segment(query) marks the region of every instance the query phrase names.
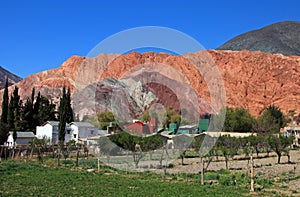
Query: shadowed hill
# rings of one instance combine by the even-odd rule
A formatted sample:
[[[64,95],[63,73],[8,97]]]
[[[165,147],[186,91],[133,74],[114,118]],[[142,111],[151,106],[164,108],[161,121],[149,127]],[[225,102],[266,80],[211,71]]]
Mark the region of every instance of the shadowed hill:
[[[245,33],[235,37],[219,47],[218,50],[232,50],[237,51],[245,49],[252,51],[261,51],[271,53],[280,53],[287,56],[291,56],[293,55],[300,56],[300,22],[290,21],[284,21],[267,26],[263,28]]]
[[[8,71],[7,70],[0,66],[0,89],[3,89],[5,86],[6,77],[8,77],[8,81],[9,85],[11,85],[16,83],[22,80],[23,79],[14,74]]]

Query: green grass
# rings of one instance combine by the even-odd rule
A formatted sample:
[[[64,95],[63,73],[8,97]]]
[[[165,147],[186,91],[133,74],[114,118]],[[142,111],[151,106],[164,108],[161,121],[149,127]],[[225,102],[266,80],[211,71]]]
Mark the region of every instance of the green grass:
[[[211,185],[200,185],[200,178],[199,174],[190,175],[188,174],[170,175],[166,176],[168,181],[163,181],[160,174],[156,174],[151,172],[139,173],[127,173],[120,171],[114,171],[108,168],[102,168],[101,173],[92,173],[82,169],[77,169],[73,167],[50,167],[34,162],[5,161],[0,163],[0,196],[240,196],[249,194],[248,179],[242,174],[233,175],[226,171],[212,172],[207,172],[207,180],[214,179],[219,180],[219,184]],[[93,168],[96,164],[92,163]],[[235,184],[233,180],[237,180]]]

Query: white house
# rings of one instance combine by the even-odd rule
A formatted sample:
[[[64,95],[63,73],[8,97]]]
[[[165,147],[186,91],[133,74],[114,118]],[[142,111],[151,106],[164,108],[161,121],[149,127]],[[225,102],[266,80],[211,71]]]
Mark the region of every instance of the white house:
[[[33,132],[17,132],[17,138],[15,142],[15,145],[28,145],[30,141],[31,142],[35,137],[35,136]],[[9,134],[6,144],[7,146],[12,147],[14,146],[13,132],[11,132],[13,131],[9,132]]]
[[[38,126],[36,128],[36,137],[40,139],[44,137],[44,136],[50,139],[50,143],[53,144],[58,144],[58,129],[59,121],[48,121],[43,124],[44,125]],[[66,129],[65,142],[67,142],[72,139],[70,125],[68,124],[66,124]]]
[[[86,122],[73,122],[71,123],[66,125],[65,143],[71,140],[75,140],[78,143],[80,141],[86,142],[86,139],[89,137],[99,135],[107,134],[107,130],[100,130],[94,126],[90,123]],[[37,138],[42,139],[45,135],[48,139],[49,137],[52,144],[58,144],[58,128],[59,122],[57,121],[47,121],[41,126],[37,126],[36,129],[36,134]]]
[[[107,134],[107,131],[105,130],[100,130],[90,123],[88,122],[72,122],[71,124],[70,122],[70,127],[71,131],[72,139],[78,142],[79,140],[83,142],[86,142],[87,138],[90,137],[94,136]]]
[[[295,138],[293,144],[293,145],[298,146],[300,145],[300,125],[296,124],[292,124],[292,125],[287,126],[281,129],[281,132],[284,134],[293,135]]]

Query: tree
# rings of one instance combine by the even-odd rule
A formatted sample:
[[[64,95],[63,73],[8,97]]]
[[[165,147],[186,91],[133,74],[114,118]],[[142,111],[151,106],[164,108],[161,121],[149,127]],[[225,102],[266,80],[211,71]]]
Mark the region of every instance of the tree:
[[[71,106],[71,98],[70,89],[68,88],[66,95],[66,111],[67,109],[66,114],[67,118],[67,122],[70,123],[74,121],[74,115],[73,110]]]
[[[271,149],[277,154],[278,158],[277,163],[279,164],[281,159],[282,153],[286,153],[288,157],[288,162],[290,163],[289,147],[292,145],[294,138],[295,137],[291,135],[289,136],[278,135],[280,136],[272,135],[270,135],[268,138],[268,143]]]
[[[8,125],[2,122],[0,122],[0,145],[2,145],[6,142],[9,135],[9,130]]]
[[[240,145],[238,139],[233,137],[227,136],[229,135],[223,135],[225,136],[221,136],[218,138],[217,145],[218,150],[220,151],[225,160],[226,169],[228,169],[228,164],[229,158],[233,158],[237,153],[238,149]]]
[[[183,135],[177,135],[173,138],[172,138],[174,142],[175,148],[178,148],[179,150],[181,161],[183,166],[184,164],[184,159],[187,148],[189,147],[193,140],[193,138],[187,135],[181,134]]]
[[[201,169],[201,184],[204,185],[204,177],[209,165],[216,154],[216,150],[214,147],[214,145],[217,139],[209,136],[209,135],[202,134],[200,135],[195,137],[193,141],[192,146],[198,153],[200,159]],[[206,167],[205,165],[206,163]]]
[[[171,118],[171,123],[173,123],[180,124],[181,122],[181,115],[177,115],[179,114],[175,115],[172,115]]]
[[[9,103],[8,112],[8,122],[9,130],[15,131],[21,129],[20,122],[20,118],[21,108],[22,102],[20,101],[20,97],[18,93],[18,88],[16,85],[12,95]]]
[[[138,164],[141,159],[145,156],[145,152],[151,151],[156,149],[162,147],[163,143],[159,135],[155,135],[147,137],[143,137],[131,135],[125,131],[121,131],[120,133],[109,136],[109,139],[118,146],[126,150],[131,152],[134,160],[135,167],[138,167]]]
[[[42,96],[41,95],[40,101],[40,105],[37,117],[38,117],[38,122],[41,124],[47,121],[52,120],[56,120],[55,113],[55,104],[54,104],[47,99],[46,97]],[[68,118],[68,123],[73,120],[72,119],[73,115],[71,115],[71,119],[69,114],[68,113],[69,120]],[[68,100],[67,102],[69,102]]]
[[[8,107],[9,103],[8,88],[8,78],[6,78],[5,88],[4,91],[3,96],[2,107],[1,122],[7,124],[8,122]]]
[[[256,136],[252,135],[248,137],[247,138],[248,142],[251,148],[252,147],[255,151],[258,158],[259,154],[263,147],[263,143],[265,139],[264,138],[261,134],[260,134]]]
[[[150,119],[150,115],[149,110],[146,110],[141,117],[141,121],[146,122],[148,122]]]
[[[280,131],[277,129],[279,129],[278,124],[276,119],[272,114],[270,110],[264,110],[256,120],[254,125],[253,130],[258,133],[267,133]]]
[[[107,129],[108,125],[109,127],[110,122],[114,122],[112,123],[116,124],[116,119],[115,121],[114,114],[111,112],[102,112],[97,115],[99,123],[101,129]]]
[[[32,130],[33,120],[33,107],[32,103],[30,99],[27,99],[25,104],[22,110],[21,115],[22,131],[33,131],[35,130]]]
[[[65,140],[66,124],[68,120],[68,116],[67,118],[68,112],[67,113],[68,103],[66,91],[64,86],[62,92],[62,97],[60,98],[59,115],[58,135],[59,142],[62,146],[63,145]]]
[[[262,114],[266,113],[270,113],[270,117],[271,115],[275,120],[276,128],[276,132],[279,132],[280,131],[280,127],[281,129],[286,123],[284,115],[280,109],[280,108],[274,105],[270,105],[270,106],[263,110]]]
[[[253,126],[255,118],[250,114],[248,110],[241,108],[234,109],[232,108],[227,108],[226,111],[226,115],[224,125],[224,129],[225,131],[238,132],[243,132],[252,131]]]
[[[70,120],[71,122],[73,115],[74,114],[69,112],[72,110],[70,100],[70,91],[66,92],[66,90],[64,86],[62,92],[62,97],[60,98],[59,115],[58,135],[59,142],[58,161],[58,165],[60,165],[60,161],[61,151],[64,151],[63,147],[64,147],[65,136],[66,130],[66,125]],[[72,117],[70,117],[71,115]]]

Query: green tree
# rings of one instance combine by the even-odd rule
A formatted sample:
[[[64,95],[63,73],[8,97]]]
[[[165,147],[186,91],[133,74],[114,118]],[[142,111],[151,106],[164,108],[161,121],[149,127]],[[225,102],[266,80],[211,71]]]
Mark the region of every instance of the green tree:
[[[263,148],[264,143],[263,145],[263,143],[265,139],[263,136],[263,135],[260,134],[256,136],[252,135],[248,137],[247,138],[248,142],[251,148],[252,146],[255,151],[257,156],[258,157],[260,152],[264,150],[262,150]]]
[[[217,148],[220,152],[224,158],[225,160],[225,164],[227,170],[228,168],[228,163],[229,159],[234,157],[236,155],[239,148],[240,144],[237,138],[231,137],[227,135],[224,135],[219,137],[217,143]]]
[[[278,126],[279,126],[276,119],[272,114],[270,110],[265,110],[256,120],[254,125],[253,130],[258,133],[263,133],[278,132],[279,128]]]
[[[287,154],[288,158],[288,162],[290,163],[289,147],[292,145],[294,138],[295,137],[291,135],[289,136],[283,136],[279,134],[279,136],[274,135],[270,135],[268,139],[268,143],[271,149],[276,153],[278,158],[277,162],[279,165],[281,158],[282,154],[285,153]]]
[[[69,87],[66,94],[66,107],[67,113],[66,111],[67,118],[67,122],[69,123],[74,121],[74,115],[73,110],[71,106],[71,95]]]
[[[193,140],[193,138],[189,136],[185,135],[176,135],[173,139],[175,147],[179,149],[180,156],[182,165],[184,165],[184,160],[186,151],[188,147],[189,147]]]
[[[171,123],[173,123],[180,124],[181,122],[181,115],[176,114],[176,115],[171,116]]]
[[[285,127],[284,126],[286,123],[284,115],[280,109],[280,108],[274,105],[270,105],[270,106],[263,110],[261,114],[263,114],[260,116],[269,116],[273,117],[274,121],[275,122],[271,124],[274,124],[276,126],[274,130],[276,131],[274,132],[279,132],[281,127]],[[266,114],[268,115],[265,115]]]
[[[213,159],[213,158],[216,154],[216,150],[214,146],[217,139],[209,136],[210,135],[200,134],[202,135],[195,136],[193,142],[192,141],[192,146],[198,153],[200,159],[201,169],[201,184],[204,185],[204,179],[205,173],[207,170],[209,166],[209,165]]]
[[[116,124],[116,119],[115,121],[114,114],[112,112],[106,111],[108,112],[102,112],[97,115],[100,127],[100,128],[105,130],[109,126],[110,122],[114,122],[112,123]]]
[[[224,125],[224,129],[225,131],[236,132],[247,132],[252,131],[255,119],[254,118],[249,112],[248,110],[241,108],[237,108],[235,109],[231,108],[227,108],[226,111],[226,115]]]
[[[16,85],[15,88],[11,96],[10,103],[9,101],[8,114],[8,122],[9,130],[16,131],[16,130],[20,130],[20,118],[21,108],[22,102],[20,101],[20,97],[18,93],[18,88]]]
[[[149,110],[146,110],[141,117],[141,121],[146,122],[148,122],[150,119],[150,115]]]
[[[159,135],[155,135],[147,137],[143,137],[131,135],[125,131],[121,131],[120,133],[109,136],[109,139],[118,146],[126,150],[131,152],[132,154],[135,165],[137,167],[140,160],[145,156],[145,152],[152,151],[158,148],[162,147],[163,143]]]
[[[9,129],[7,124],[2,122],[0,122],[0,145],[2,145],[6,142],[9,135]]]
[[[34,131],[35,129],[34,130],[32,129],[33,121],[33,105],[31,100],[29,99],[27,99],[25,103],[25,104],[22,109],[21,116],[22,131]]]
[[[40,104],[40,105],[38,113],[38,119],[39,125],[47,121],[56,120],[55,113],[55,104],[54,104],[47,99],[46,97],[42,96],[41,95]],[[68,124],[72,119],[73,115],[71,115],[71,119],[69,114],[68,114],[69,119],[68,120]],[[68,100],[67,102],[69,102]],[[37,126],[36,124],[35,126]]]
[[[63,145],[65,140],[66,124],[69,119],[68,116],[68,105],[70,105],[70,103],[68,103],[67,95],[65,87],[63,87],[62,93],[62,97],[60,98],[59,115],[58,135],[59,142],[62,146]]]
[[[7,124],[8,122],[8,107],[9,103],[8,88],[8,78],[6,78],[5,88],[4,91],[3,96],[2,107],[1,122]]]

